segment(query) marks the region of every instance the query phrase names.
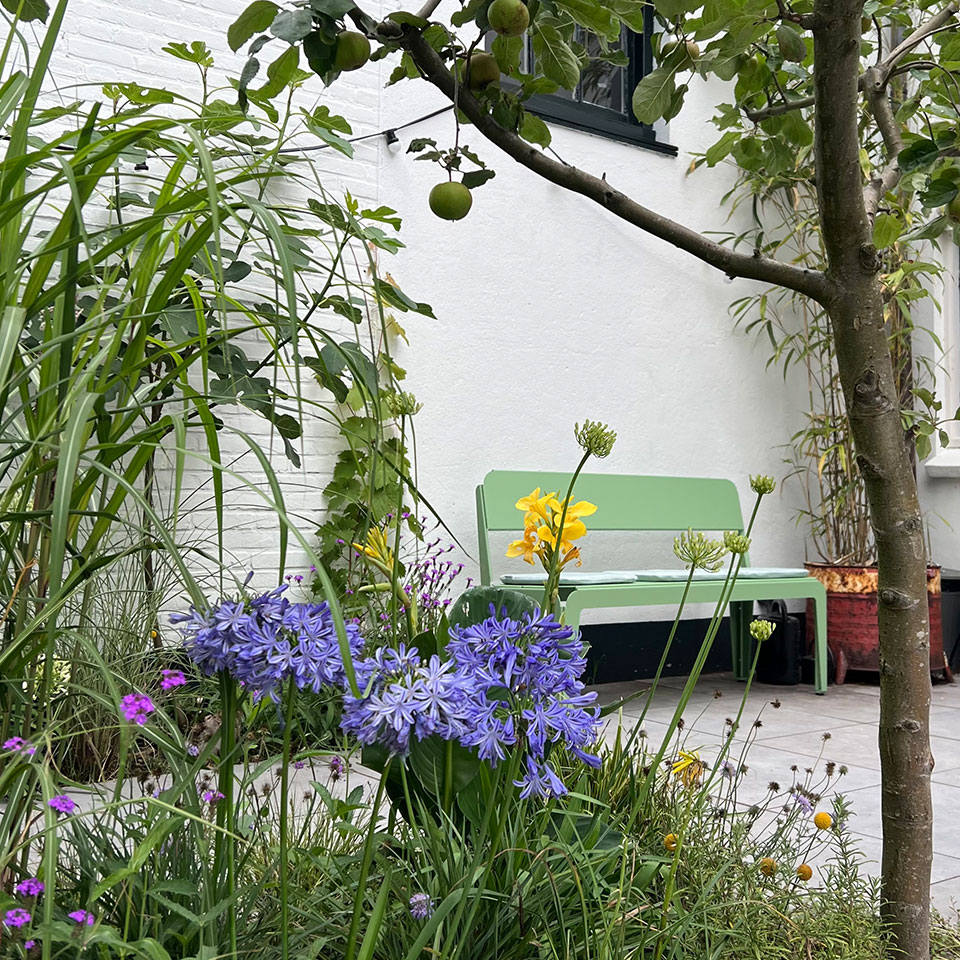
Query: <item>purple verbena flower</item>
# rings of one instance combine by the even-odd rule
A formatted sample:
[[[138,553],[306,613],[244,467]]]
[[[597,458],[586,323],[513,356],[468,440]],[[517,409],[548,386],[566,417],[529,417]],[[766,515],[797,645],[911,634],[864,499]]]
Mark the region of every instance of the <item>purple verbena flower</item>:
[[[161,689],[167,691],[186,684],[186,677],[182,671],[174,669],[163,669],[161,672]]]
[[[75,810],[77,805],[73,799],[66,795],[57,795],[48,800],[48,806],[60,813],[70,814]]]
[[[15,892],[21,896],[32,897],[37,897],[44,891],[45,887],[43,882],[37,878],[27,878],[16,885]]]
[[[26,951],[31,951],[36,944],[36,940],[31,939],[24,942],[23,946]]]
[[[6,740],[3,744],[3,749],[7,751],[14,751],[27,756],[33,756],[36,752],[36,748],[22,737],[16,736]]]
[[[4,923],[8,928],[15,929],[25,926],[30,923],[32,916],[25,908],[16,907],[6,911],[4,915]]]
[[[147,695],[133,693],[124,696],[121,701],[121,713],[126,721],[139,725],[145,725],[150,714],[156,709],[151,699]]]
[[[207,803],[214,805],[226,797],[220,790],[207,790],[202,793],[202,799]]]
[[[95,922],[95,916],[88,911],[82,909],[73,911],[68,914],[68,918],[72,920],[79,925],[93,926]]]
[[[411,916],[417,920],[426,920],[433,914],[434,908],[432,899],[426,893],[416,893],[411,896],[409,900],[409,907]]]
[[[345,765],[342,757],[335,755],[330,757],[329,766],[331,779],[335,782],[342,778],[345,769]]]
[[[187,745],[186,750],[187,754],[192,757],[196,757],[199,755],[200,749],[198,745],[192,743]]]

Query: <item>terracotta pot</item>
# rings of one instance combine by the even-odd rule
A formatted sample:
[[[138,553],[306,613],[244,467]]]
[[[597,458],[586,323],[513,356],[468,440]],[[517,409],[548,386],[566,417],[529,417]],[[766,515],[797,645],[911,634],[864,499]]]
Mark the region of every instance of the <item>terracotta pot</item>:
[[[836,664],[836,683],[843,684],[848,669],[879,672],[877,567],[847,566],[812,563],[805,563],[806,570],[823,583],[827,593],[827,640]],[[930,624],[930,671],[942,671],[944,667],[942,632],[940,566],[927,566],[927,590]],[[814,620],[812,602],[808,601],[807,618],[807,649],[812,649]]]

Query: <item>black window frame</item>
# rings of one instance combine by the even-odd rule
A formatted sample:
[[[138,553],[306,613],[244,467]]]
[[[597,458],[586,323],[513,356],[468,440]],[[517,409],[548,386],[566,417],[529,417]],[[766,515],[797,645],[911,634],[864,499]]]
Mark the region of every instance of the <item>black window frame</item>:
[[[525,109],[547,121],[622,142],[637,145],[671,156],[678,156],[678,147],[659,140],[653,127],[639,122],[630,110],[630,100],[633,91],[642,78],[651,72],[654,66],[652,44],[654,22],[652,6],[647,6],[644,12],[644,30],[642,34],[627,30],[628,52],[627,80],[625,93],[627,113],[619,113],[606,107],[548,94],[536,94],[524,103]]]

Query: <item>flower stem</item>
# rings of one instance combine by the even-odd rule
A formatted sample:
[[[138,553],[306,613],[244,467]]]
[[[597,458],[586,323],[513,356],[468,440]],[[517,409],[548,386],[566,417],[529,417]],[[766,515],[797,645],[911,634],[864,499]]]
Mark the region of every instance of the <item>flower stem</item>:
[[[279,829],[280,863],[280,910],[281,932],[281,960],[289,960],[289,928],[288,879],[289,867],[288,854],[289,782],[289,770],[296,688],[294,681],[290,678],[288,685],[284,723],[282,748]]]
[[[373,854],[373,841],[376,830],[380,805],[384,796],[386,780],[389,774],[390,764],[388,759],[381,774],[370,817],[370,822],[364,844],[352,917],[344,956],[344,960],[354,960],[356,952],[360,921],[365,901],[365,890]]]
[[[543,600],[543,607],[545,612],[552,612],[559,616],[559,599],[560,553],[562,552],[563,530],[568,507],[578,477],[590,456],[590,452],[586,451],[581,459],[571,478],[562,506],[559,525],[551,553],[550,562]]]
[[[234,681],[225,671],[220,676],[221,708],[219,782],[218,788],[224,799],[217,805],[217,824],[219,828],[215,844],[215,874],[218,880],[224,875],[227,889],[225,896],[232,897],[235,891],[234,789],[235,781],[233,769],[237,703]],[[230,946],[230,955],[235,957],[237,952],[237,926],[236,909],[226,911],[227,934]]]

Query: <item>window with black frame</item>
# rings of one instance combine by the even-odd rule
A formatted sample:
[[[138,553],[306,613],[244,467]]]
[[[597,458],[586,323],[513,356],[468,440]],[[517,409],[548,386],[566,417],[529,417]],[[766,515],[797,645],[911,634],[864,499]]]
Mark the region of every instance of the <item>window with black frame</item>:
[[[585,48],[590,60],[575,90],[558,89],[555,93],[535,95],[524,104],[526,108],[547,121],[587,131],[621,141],[643,145],[676,156],[677,148],[658,140],[655,130],[634,117],[631,105],[633,91],[639,82],[653,67],[651,43],[652,15],[648,8],[645,33],[639,34],[624,28],[618,45],[611,48],[623,50],[627,57],[620,57],[621,65],[602,58],[604,52],[598,38],[578,26],[573,39]],[[521,68],[526,73],[532,73],[535,67],[532,43],[528,35]]]

